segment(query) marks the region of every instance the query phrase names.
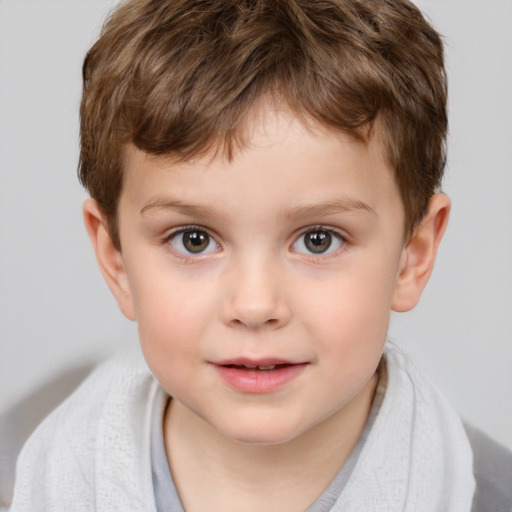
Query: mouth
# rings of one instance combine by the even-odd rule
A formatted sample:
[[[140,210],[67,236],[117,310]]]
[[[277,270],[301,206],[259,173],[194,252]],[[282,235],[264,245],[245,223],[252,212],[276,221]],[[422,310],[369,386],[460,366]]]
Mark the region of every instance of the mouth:
[[[273,359],[257,360],[237,359],[212,363],[218,374],[224,382],[234,389],[241,392],[255,394],[260,394],[271,393],[284,387],[298,377],[304,370],[308,364],[307,362],[295,362]]]
[[[238,370],[251,372],[270,372],[275,370],[279,370],[286,367],[293,366],[293,363],[285,363],[283,364],[257,365],[247,365],[231,364],[221,365],[227,368],[232,368]]]

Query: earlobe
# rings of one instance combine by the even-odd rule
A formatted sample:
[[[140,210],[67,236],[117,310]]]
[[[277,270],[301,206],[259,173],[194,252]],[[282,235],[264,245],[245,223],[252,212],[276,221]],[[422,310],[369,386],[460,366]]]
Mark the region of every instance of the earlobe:
[[[399,312],[409,311],[416,305],[431,275],[435,261],[438,247],[446,229],[450,210],[450,199],[444,194],[434,194],[429,203],[429,208],[425,216],[415,230],[410,240],[402,253],[392,306],[393,310]]]
[[[135,320],[135,314],[130,286],[121,252],[114,244],[108,230],[105,217],[95,200],[88,199],[84,202],[83,209],[84,222],[94,249],[99,267],[106,282],[117,301],[122,313],[131,320]]]

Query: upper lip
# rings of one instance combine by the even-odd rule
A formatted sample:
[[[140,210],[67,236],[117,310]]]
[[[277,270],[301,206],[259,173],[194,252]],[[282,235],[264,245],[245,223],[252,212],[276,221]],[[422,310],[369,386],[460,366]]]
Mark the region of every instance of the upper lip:
[[[212,364],[219,366],[244,366],[250,368],[252,367],[265,366],[290,365],[305,364],[305,362],[297,362],[283,359],[279,358],[270,357],[260,358],[255,358],[237,357],[239,358],[228,359],[217,361],[213,361]]]

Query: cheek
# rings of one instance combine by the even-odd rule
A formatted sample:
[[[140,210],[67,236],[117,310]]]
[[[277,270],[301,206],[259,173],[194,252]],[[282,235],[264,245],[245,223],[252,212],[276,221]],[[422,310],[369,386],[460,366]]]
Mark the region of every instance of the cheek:
[[[180,279],[177,275],[172,276],[156,272],[146,273],[132,278],[132,286],[141,346],[149,366],[161,382],[166,380],[166,374],[172,374],[178,367],[183,371],[199,352],[204,332],[210,322],[215,310],[213,302],[212,290],[205,287],[203,283]]]
[[[331,389],[344,389],[343,399],[347,400],[359,393],[372,377],[380,360],[387,334],[390,312],[387,287],[377,287],[370,280],[365,283],[360,280],[343,279],[329,294],[331,300],[326,300],[321,304],[316,304],[309,312],[310,325],[308,327],[310,338],[314,340],[319,358],[318,362],[322,374]]]
[[[394,281],[391,277],[390,266],[378,261],[371,265],[360,261],[360,265],[321,283],[312,282],[309,288],[311,298],[304,297],[302,312],[303,317],[308,319],[307,326],[313,338],[335,359],[342,359],[348,357],[364,357],[370,352],[381,349],[386,337],[390,315]]]

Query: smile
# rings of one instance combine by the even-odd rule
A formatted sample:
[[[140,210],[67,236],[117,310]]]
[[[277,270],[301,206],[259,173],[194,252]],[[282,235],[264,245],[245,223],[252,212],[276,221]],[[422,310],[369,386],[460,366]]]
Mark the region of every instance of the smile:
[[[265,394],[274,392],[284,387],[298,377],[305,369],[309,363],[297,363],[279,360],[250,361],[248,360],[233,360],[220,362],[212,363],[213,366],[222,380],[232,388],[240,392],[254,394]]]

